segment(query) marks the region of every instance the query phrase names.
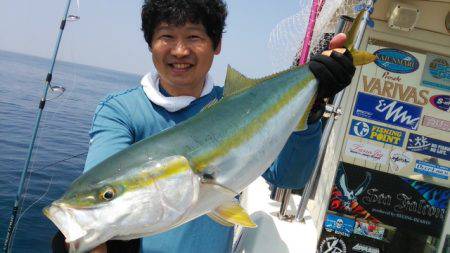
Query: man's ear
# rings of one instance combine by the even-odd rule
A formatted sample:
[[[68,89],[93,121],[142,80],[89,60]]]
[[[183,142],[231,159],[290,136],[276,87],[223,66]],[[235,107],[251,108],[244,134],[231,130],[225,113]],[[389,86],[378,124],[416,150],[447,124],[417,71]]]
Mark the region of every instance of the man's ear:
[[[152,49],[150,45],[148,45],[148,49],[152,54]]]
[[[219,55],[221,51],[221,40],[220,40],[215,50],[214,49],[214,54],[217,55]]]

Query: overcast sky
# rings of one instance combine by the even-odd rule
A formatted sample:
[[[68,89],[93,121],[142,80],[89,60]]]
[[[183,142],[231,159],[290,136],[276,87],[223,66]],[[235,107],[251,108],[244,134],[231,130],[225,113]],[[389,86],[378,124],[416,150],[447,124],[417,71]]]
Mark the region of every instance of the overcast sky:
[[[80,16],[80,21],[68,23],[64,34],[59,56],[62,60],[90,65],[132,73],[142,74],[151,70],[151,57],[140,30],[140,7],[143,0],[80,0],[79,9],[75,0],[72,4],[70,13]],[[308,0],[260,0],[256,1],[240,0],[228,0],[229,15],[227,21],[227,31],[224,37],[221,55],[216,58],[212,71],[215,81],[223,82],[227,63],[231,65],[247,75],[256,77],[269,74],[275,70],[268,46],[269,35],[279,22],[299,12]],[[66,0],[1,0],[0,5],[0,50],[10,51],[50,58],[53,50],[60,21],[63,13]]]

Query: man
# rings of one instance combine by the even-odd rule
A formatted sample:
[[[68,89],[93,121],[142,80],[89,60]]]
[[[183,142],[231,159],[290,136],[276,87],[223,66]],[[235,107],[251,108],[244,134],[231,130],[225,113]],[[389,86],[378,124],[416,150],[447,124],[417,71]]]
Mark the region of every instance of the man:
[[[208,73],[214,58],[221,50],[221,40],[227,14],[226,5],[220,0],[150,0],[145,2],[142,8],[142,29],[158,74],[144,76],[139,87],[111,95],[101,102],[95,113],[90,133],[91,141],[85,168],[85,172],[115,153],[143,139],[156,134],[181,122],[195,115],[211,101],[222,97],[222,88],[214,85]],[[333,53],[331,57],[319,56],[313,58],[309,66],[319,81],[318,101],[309,118],[307,131],[294,132],[278,158],[263,175],[268,182],[279,187],[290,188],[303,188],[309,177],[316,159],[321,135],[321,107],[323,98],[332,96],[349,84],[355,71],[350,54]],[[154,236],[143,238],[140,246],[142,252],[230,252],[233,238],[233,228],[223,226],[213,221],[208,216],[203,216],[176,228]],[[109,242],[96,248],[92,252],[105,252],[114,250],[114,246]],[[340,35],[333,40],[334,47],[342,47],[345,38]]]

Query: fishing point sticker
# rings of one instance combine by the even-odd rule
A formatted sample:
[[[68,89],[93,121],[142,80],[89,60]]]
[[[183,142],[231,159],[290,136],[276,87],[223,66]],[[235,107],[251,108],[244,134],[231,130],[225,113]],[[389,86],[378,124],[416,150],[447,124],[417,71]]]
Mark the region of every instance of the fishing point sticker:
[[[450,96],[448,95],[435,95],[430,98],[430,102],[432,105],[434,107],[445,112],[449,112],[450,106]]]
[[[406,149],[413,152],[418,153],[437,158],[445,159],[446,160],[450,160],[450,146],[448,142],[440,140],[417,134],[410,133],[407,144]]]
[[[398,49],[388,48],[384,48],[376,51],[374,53],[377,57],[375,64],[381,68],[388,71],[401,74],[406,74],[414,72],[419,68],[419,62],[417,58],[411,54],[407,52]]]
[[[365,93],[359,92],[357,98],[353,113],[354,116],[369,119],[412,130],[416,130],[422,114],[422,107],[421,107],[406,103],[377,96],[371,95]]]
[[[382,126],[374,124],[353,119],[351,125],[349,133],[354,136],[376,141],[384,143],[401,147],[403,144],[405,137],[405,132]]]
[[[414,172],[429,176],[431,176],[437,178],[448,180],[448,174],[450,170],[448,167],[430,163],[424,161],[416,160],[416,165],[414,169]]]
[[[450,91],[450,58],[438,55],[432,54],[428,54],[425,65],[425,70],[422,79],[421,85],[438,89],[445,91]]]
[[[355,220],[350,218],[345,217],[333,214],[327,214],[326,219],[324,225],[324,229],[328,232],[334,232],[335,234],[342,235],[348,237],[353,233],[355,222]]]
[[[422,125],[428,127],[444,131],[446,132],[450,132],[450,121],[445,120],[437,118],[430,116],[424,115],[422,122]]]
[[[346,253],[347,251],[347,247],[345,243],[342,239],[333,236],[331,237],[327,237],[322,240],[319,247],[319,253],[337,252],[342,253]]]
[[[345,150],[345,154],[352,157],[380,164],[386,164],[388,157],[388,151],[380,147],[366,143],[363,143],[355,141],[349,140],[347,143]]]
[[[401,149],[396,149],[390,152],[390,165],[394,172],[398,172],[412,163],[414,158],[413,154],[411,152],[405,151]]]

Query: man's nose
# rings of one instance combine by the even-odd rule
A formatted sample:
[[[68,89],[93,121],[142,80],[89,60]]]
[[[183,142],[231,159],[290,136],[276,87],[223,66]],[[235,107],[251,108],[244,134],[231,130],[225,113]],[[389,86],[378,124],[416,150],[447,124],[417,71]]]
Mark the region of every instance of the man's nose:
[[[171,54],[175,56],[180,58],[186,56],[190,54],[190,50],[188,46],[182,41],[178,41],[172,49],[171,52]]]

